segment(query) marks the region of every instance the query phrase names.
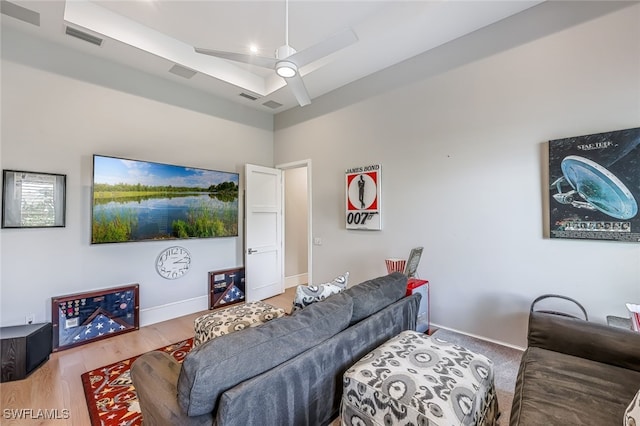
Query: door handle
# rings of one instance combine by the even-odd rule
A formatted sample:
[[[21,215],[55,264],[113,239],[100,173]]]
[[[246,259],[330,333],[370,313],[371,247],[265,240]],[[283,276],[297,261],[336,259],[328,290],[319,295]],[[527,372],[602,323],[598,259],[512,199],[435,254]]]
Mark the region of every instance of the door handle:
[[[248,254],[252,254],[256,252],[257,252],[257,250],[250,248],[248,250]]]

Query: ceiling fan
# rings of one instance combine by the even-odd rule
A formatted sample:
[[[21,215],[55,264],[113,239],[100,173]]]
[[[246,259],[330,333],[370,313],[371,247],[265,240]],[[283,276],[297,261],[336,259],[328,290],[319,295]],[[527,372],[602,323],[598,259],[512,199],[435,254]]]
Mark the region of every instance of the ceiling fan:
[[[335,35],[299,52],[289,45],[288,10],[288,0],[285,0],[285,45],[276,49],[274,58],[240,53],[229,52],[195,47],[195,52],[238,62],[245,63],[275,70],[278,75],[283,78],[292,91],[300,106],[304,106],[312,103],[299,71],[300,68],[355,43],[358,39],[357,35],[350,29],[343,30]]]

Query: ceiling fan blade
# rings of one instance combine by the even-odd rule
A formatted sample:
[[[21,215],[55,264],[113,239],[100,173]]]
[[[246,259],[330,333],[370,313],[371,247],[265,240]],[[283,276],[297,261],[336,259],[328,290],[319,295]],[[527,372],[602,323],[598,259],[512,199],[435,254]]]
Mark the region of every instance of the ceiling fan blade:
[[[289,78],[285,78],[286,83],[291,89],[294,95],[300,106],[305,106],[310,104],[311,102],[310,98],[303,81],[300,75],[297,74],[293,77]]]
[[[302,67],[310,63],[329,55],[350,45],[358,41],[357,35],[350,29],[346,29],[323,41],[290,56],[286,59],[294,63],[299,67]]]
[[[234,61],[258,66],[271,69],[274,69],[277,61],[275,58],[264,57],[246,54],[231,52],[208,49],[194,47],[194,49],[197,53],[204,54]]]

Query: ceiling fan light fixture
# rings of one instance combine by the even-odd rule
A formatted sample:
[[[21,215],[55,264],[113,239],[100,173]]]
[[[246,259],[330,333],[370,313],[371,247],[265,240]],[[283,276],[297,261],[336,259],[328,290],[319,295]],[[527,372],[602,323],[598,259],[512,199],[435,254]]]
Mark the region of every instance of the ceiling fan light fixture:
[[[294,77],[297,73],[297,66],[293,63],[289,61],[279,61],[276,65],[276,73],[281,77],[285,78],[289,78]]]

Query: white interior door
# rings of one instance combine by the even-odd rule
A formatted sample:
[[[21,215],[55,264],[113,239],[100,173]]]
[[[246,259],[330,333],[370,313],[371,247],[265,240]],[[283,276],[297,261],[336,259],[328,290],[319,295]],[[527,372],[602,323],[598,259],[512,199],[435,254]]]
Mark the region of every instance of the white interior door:
[[[247,164],[245,169],[245,282],[246,298],[247,302],[265,299],[284,292],[283,230],[282,175],[282,170]]]

